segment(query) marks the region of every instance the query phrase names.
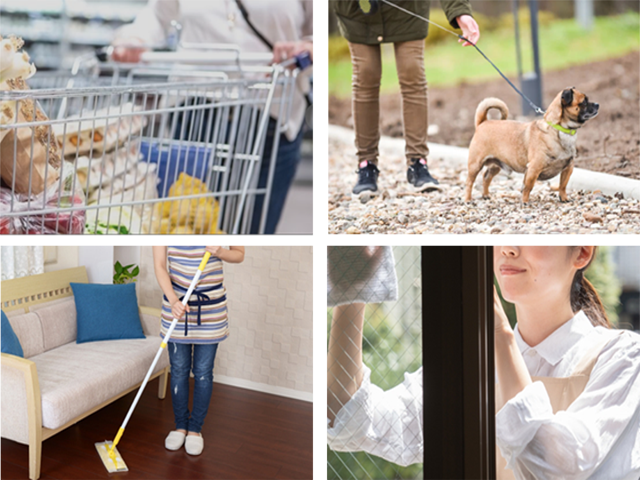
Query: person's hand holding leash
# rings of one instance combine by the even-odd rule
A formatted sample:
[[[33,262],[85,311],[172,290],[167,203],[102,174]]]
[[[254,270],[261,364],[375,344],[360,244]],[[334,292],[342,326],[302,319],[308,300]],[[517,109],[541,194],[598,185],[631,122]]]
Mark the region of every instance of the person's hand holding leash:
[[[479,27],[477,23],[474,18],[469,15],[462,15],[455,18],[458,24],[462,31],[462,36],[469,40],[471,43],[458,39],[459,43],[463,43],[463,47],[477,44],[480,37]]]

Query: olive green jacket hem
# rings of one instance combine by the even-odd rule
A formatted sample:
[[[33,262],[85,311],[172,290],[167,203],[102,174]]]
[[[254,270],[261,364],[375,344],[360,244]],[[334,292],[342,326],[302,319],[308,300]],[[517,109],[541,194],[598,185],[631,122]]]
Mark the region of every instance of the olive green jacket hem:
[[[421,19],[412,16],[387,4],[381,3],[377,12],[371,15],[366,15],[361,11],[357,0],[333,0],[331,3],[338,20],[338,25],[341,33],[349,42],[372,45],[384,43],[410,41],[423,39],[427,37],[429,24]],[[448,21],[453,28],[459,28],[456,18],[461,15],[473,15],[469,0],[440,0]],[[429,18],[430,0],[395,0],[394,3],[423,17]]]

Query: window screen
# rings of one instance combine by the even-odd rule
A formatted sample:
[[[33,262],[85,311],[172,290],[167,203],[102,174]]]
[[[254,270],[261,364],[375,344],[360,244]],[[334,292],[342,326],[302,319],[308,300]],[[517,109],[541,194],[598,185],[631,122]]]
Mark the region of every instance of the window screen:
[[[403,403],[418,412],[422,402],[421,378],[422,354],[421,247],[329,247],[327,324],[329,344],[328,367],[328,404],[332,415],[349,412],[349,418],[356,418],[356,423],[340,427],[340,440],[338,448],[352,450],[347,452],[334,451],[330,441],[327,470],[329,479],[414,479],[423,478],[422,454],[415,464],[415,457],[405,455],[396,462],[386,459],[399,455],[398,449],[385,443],[390,438],[397,442],[399,423],[392,402]],[[344,401],[336,401],[334,393],[348,388],[338,375],[361,350],[363,364],[371,371],[367,397],[360,390],[350,401],[350,405]],[[421,448],[421,418],[417,417],[415,422],[407,428],[402,427],[401,440],[408,448]],[[333,318],[341,308],[355,313],[349,318]],[[379,442],[362,439],[364,429],[380,438]],[[361,346],[353,343],[352,336],[358,340],[358,331],[362,332]],[[366,412],[375,408],[378,412],[372,416]],[[343,349],[335,350],[337,343],[345,345]],[[381,401],[387,405],[387,409],[375,404]],[[341,364],[334,376],[336,363]],[[409,380],[404,379],[408,372]],[[344,351],[350,347],[349,354]],[[339,355],[331,354],[337,350]]]

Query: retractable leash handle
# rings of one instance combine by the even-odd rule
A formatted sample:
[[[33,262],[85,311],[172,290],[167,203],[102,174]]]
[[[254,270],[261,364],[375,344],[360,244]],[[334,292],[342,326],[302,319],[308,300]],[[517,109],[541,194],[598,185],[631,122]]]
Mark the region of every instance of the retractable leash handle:
[[[129,420],[159,359],[169,340],[179,320],[175,316],[154,359],[125,418],[108,452],[115,465],[115,453],[114,451],[122,436]],[[205,252],[202,260],[181,303],[186,306],[194,290],[211,255],[209,252]]]

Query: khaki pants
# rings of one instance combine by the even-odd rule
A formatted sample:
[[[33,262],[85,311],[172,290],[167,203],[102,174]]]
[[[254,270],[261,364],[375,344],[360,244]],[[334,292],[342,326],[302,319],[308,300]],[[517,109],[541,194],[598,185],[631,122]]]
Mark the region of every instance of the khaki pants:
[[[352,82],[352,106],[358,162],[366,160],[374,164],[378,163],[378,145],[380,137],[379,120],[380,116],[379,99],[381,74],[382,70],[380,46],[349,43],[353,69]],[[412,158],[428,158],[427,137],[428,118],[427,85],[424,68],[424,40],[393,43],[402,100],[403,127],[406,146],[405,153],[408,165]]]

